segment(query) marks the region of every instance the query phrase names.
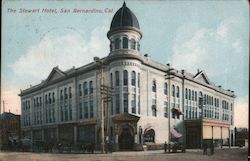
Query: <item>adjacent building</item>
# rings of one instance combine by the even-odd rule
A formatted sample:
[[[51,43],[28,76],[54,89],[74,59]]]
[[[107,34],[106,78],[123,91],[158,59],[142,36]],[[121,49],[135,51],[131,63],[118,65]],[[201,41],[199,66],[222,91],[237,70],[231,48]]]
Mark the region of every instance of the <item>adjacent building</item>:
[[[54,67],[46,80],[37,85],[20,91],[22,113],[21,117],[22,133],[22,137],[31,139],[34,141],[40,141],[69,144],[74,145],[84,143],[94,143],[99,146],[101,138],[100,104],[101,106],[100,97],[104,95],[101,90],[101,83],[100,78],[104,77],[104,86],[110,89],[111,94],[106,97],[104,101],[104,115],[105,135],[107,140],[112,141],[115,145],[116,150],[137,149],[142,149],[142,145],[145,144],[153,146],[162,145],[165,141],[168,142],[170,137],[172,142],[179,142],[185,145],[189,148],[196,148],[201,147],[203,140],[214,140],[219,144],[227,142],[233,133],[234,101],[235,96],[233,91],[229,90],[224,90],[221,86],[217,86],[211,82],[204,71],[199,70],[194,75],[184,70],[171,69],[169,64],[162,64],[151,59],[148,55],[140,52],[140,41],[142,37],[138,20],[131,10],[125,4],[116,12],[112,20],[107,36],[110,41],[110,51],[106,57],[99,59],[81,67],[62,71],[58,67]],[[171,71],[171,77],[167,74]]]
[[[21,126],[20,121],[20,115],[17,115],[10,112],[2,112],[4,113],[0,114],[0,150],[7,150],[14,146],[16,146],[20,141]]]

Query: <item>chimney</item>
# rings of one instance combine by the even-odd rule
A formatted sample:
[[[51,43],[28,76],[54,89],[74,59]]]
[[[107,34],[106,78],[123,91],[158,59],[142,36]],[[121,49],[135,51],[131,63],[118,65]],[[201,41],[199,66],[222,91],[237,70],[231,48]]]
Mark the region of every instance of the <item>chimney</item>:
[[[144,54],[144,57],[148,57],[148,54]]]
[[[223,86],[220,85],[217,87],[221,88]]]
[[[201,72],[200,71],[199,67],[197,70],[197,73]]]

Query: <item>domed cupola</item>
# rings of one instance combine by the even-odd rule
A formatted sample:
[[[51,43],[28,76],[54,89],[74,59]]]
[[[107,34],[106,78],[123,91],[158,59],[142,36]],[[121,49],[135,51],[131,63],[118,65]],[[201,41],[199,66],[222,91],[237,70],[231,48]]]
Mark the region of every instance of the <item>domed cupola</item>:
[[[107,36],[110,41],[110,52],[122,49],[128,49],[136,51],[140,51],[140,46],[139,42],[142,37],[142,34],[140,30],[139,23],[136,17],[132,11],[127,7],[125,2],[124,2],[122,7],[116,12],[112,20],[109,32],[108,31]]]

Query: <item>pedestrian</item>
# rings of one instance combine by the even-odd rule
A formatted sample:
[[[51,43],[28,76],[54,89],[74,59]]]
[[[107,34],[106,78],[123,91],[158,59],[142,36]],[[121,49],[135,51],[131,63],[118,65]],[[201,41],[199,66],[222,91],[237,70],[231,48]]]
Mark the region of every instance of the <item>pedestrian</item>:
[[[212,142],[210,146],[211,151],[211,155],[215,154],[214,153],[214,143]]]
[[[203,142],[203,155],[207,155],[207,147],[208,149],[207,144],[204,140]]]
[[[166,154],[167,150],[167,144],[165,140],[164,147],[164,151]]]

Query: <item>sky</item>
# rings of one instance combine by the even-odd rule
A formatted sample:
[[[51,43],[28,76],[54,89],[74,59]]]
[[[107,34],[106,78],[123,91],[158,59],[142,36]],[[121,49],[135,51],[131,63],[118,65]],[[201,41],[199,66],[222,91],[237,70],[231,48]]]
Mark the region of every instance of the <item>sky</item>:
[[[143,36],[141,40],[141,52],[149,54],[151,58],[164,64],[170,63],[175,68],[180,70],[184,69],[194,74],[200,69],[206,72],[209,79],[217,85],[221,85],[225,89],[230,89],[234,91],[236,95],[235,104],[235,125],[238,127],[248,127],[249,73],[249,6],[248,2],[243,0],[235,1],[211,1],[207,0],[203,1],[145,1],[141,0],[135,1],[127,0],[126,3],[138,19]],[[107,36],[112,18],[115,13],[122,5],[124,1],[87,0],[83,1],[79,0],[74,0],[70,1],[64,0],[51,1],[41,0],[2,0],[2,16],[1,81],[1,108],[3,105],[3,99],[5,103],[5,111],[10,111],[14,113],[20,114],[20,89],[25,89],[33,85],[39,84],[43,80],[47,78],[53,67],[57,66],[64,71],[74,66],[79,67],[84,65],[93,61],[93,56],[103,57],[108,55],[109,51],[109,42]],[[75,13],[74,10],[88,10],[89,12],[81,12]],[[30,10],[35,12],[28,12]]]

